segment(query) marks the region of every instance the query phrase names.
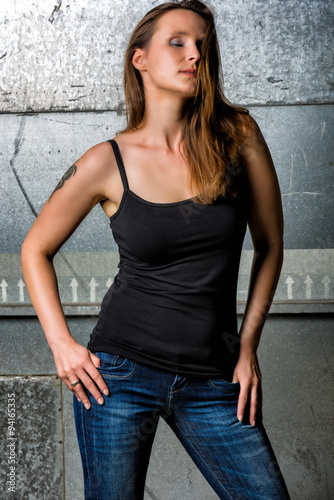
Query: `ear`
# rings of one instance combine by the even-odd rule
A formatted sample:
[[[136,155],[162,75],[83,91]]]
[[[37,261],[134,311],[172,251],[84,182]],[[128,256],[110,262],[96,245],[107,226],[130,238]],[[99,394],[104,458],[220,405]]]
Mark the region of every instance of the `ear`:
[[[146,69],[145,60],[145,52],[144,50],[140,48],[136,48],[132,57],[132,63],[136,69],[140,70],[144,70]]]

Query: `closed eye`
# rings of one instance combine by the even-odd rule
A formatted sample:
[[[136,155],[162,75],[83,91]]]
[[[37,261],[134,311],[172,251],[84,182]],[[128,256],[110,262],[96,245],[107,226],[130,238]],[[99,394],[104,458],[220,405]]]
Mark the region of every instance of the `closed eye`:
[[[177,43],[172,41],[169,43],[173,46],[183,46],[182,40],[181,43]]]
[[[183,42],[184,41],[178,40],[177,41],[181,43],[178,43],[174,41],[172,41],[177,39],[173,39],[173,40],[170,41],[170,45],[180,47],[181,47],[184,45]],[[199,50],[202,48],[203,43],[202,41],[198,41],[197,45]]]

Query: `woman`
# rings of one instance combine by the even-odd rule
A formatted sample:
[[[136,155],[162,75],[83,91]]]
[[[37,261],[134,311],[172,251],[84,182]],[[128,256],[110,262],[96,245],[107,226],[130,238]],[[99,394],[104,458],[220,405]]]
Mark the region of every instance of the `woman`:
[[[280,191],[272,159],[258,125],[247,110],[229,103],[222,92],[219,51],[213,15],[205,3],[193,0],[164,3],[150,10],[135,28],[126,51],[124,81],[127,110],[127,127],[113,139],[93,146],[66,172],[37,217],[22,246],[22,267],[27,288],[53,354],[58,373],[73,395],[75,422],[83,466],[86,499],[142,499],[151,449],[159,418],[163,416],[219,497],[225,499],[288,499],[289,495],[262,422],[261,403],[261,375],[256,354],[262,329],[278,282],[283,256],[283,223]],[[108,217],[120,254],[119,271],[103,300],[98,321],[85,348],[71,337],[62,309],[52,260],[56,253],[98,202]],[[247,303],[240,331],[237,330],[236,291],[240,254],[248,222],[255,249]]]

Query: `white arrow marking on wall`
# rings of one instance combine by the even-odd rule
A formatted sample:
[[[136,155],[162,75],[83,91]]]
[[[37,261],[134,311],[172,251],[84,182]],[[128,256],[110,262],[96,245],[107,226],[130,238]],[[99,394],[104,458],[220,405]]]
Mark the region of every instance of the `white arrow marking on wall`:
[[[6,287],[7,289],[8,285],[4,279],[3,279],[0,285],[2,290],[2,302],[7,302],[7,292]]]
[[[25,284],[22,279],[20,279],[17,286],[19,287],[19,302],[24,302],[24,290]]]
[[[325,275],[322,281],[322,282],[324,285],[324,296],[325,298],[329,298],[329,285],[331,281],[327,275]]]
[[[293,298],[292,289],[292,285],[294,282],[293,280],[289,275],[285,282],[286,285],[287,283],[287,287],[288,299],[292,299]]]
[[[74,278],[73,278],[70,284],[70,285],[72,289],[72,300],[73,302],[77,302],[78,301],[78,297],[77,293],[78,283],[76,279]]]
[[[106,286],[109,288],[112,284],[112,280],[113,279],[109,278],[108,279],[106,282]]]
[[[97,283],[94,277],[93,276],[89,284],[90,290],[90,301],[92,302],[96,302],[96,291]]]
[[[312,291],[311,289],[312,287],[313,282],[309,275],[307,276],[304,283],[306,284],[306,299],[311,299]]]

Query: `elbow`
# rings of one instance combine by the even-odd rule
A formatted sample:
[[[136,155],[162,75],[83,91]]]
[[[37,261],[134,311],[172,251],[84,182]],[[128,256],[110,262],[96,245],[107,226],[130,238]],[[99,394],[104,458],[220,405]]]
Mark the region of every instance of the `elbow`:
[[[252,240],[255,253],[276,253],[283,256],[284,246],[284,228],[283,223],[279,224],[274,223],[270,225],[269,222],[266,228],[261,228],[255,227],[251,233]]]
[[[254,254],[253,259],[254,265],[261,265],[265,263],[271,267],[279,275],[283,267],[284,255],[284,241],[278,244],[269,244],[257,246],[254,250]]]
[[[21,259],[26,259],[27,257],[35,252],[36,252],[36,246],[32,241],[28,234],[21,245]]]
[[[47,253],[43,252],[39,245],[31,238],[27,235],[21,246],[21,265],[22,269],[25,264],[29,264],[34,259],[42,257],[51,261],[52,261],[53,257],[50,257]]]
[[[281,239],[274,241],[267,240],[257,241],[254,245],[254,252],[256,255],[264,257],[270,255],[274,256],[282,265],[284,257],[284,242],[282,237]]]
[[[29,239],[26,238],[23,242],[21,246],[21,267],[23,272],[26,265],[28,265],[31,260],[31,259],[36,251],[33,246],[30,242]]]

